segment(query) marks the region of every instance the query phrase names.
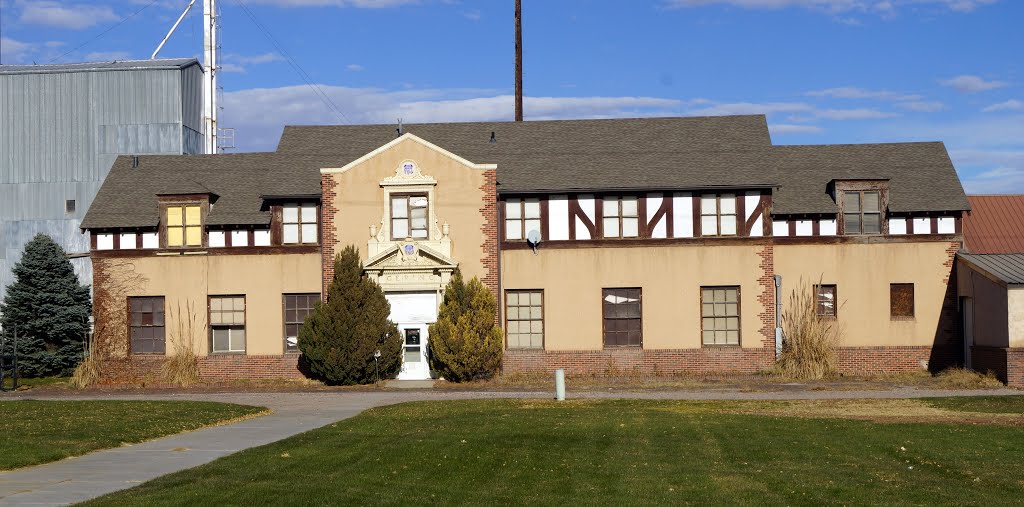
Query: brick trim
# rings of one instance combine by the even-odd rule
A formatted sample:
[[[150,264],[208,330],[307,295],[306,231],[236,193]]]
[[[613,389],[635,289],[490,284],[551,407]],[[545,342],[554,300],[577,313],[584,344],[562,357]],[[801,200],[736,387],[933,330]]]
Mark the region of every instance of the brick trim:
[[[771,350],[774,359],[775,341],[775,311],[774,248],[772,244],[764,245],[758,253],[760,260],[759,267],[762,271],[758,279],[761,290],[756,299],[761,303],[762,309],[758,316],[761,325],[759,329],[761,335],[763,347]]]
[[[484,240],[481,246],[483,257],[480,259],[486,271],[481,280],[486,287],[491,290],[497,301],[501,301],[499,292],[498,245],[498,224],[497,211],[498,205],[496,183],[496,169],[483,170],[484,181],[480,188],[482,192],[482,205],[479,211],[483,219],[481,230],[484,236]]]
[[[322,267],[322,300],[326,301],[329,287],[334,275],[334,260],[337,243],[337,231],[335,227],[335,217],[339,214],[334,202],[337,196],[337,183],[332,174],[321,174],[321,226],[322,234],[321,245]]]

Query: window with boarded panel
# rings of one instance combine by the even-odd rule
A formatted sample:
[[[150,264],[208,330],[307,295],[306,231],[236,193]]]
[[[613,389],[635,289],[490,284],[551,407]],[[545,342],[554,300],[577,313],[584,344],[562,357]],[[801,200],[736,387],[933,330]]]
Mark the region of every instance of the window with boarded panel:
[[[738,286],[725,286],[721,287],[701,287],[702,342],[707,346],[730,345],[739,345],[740,333],[740,291]]]
[[[836,285],[822,285],[815,285],[816,301],[816,312],[818,316],[829,317],[837,317],[837,290]]]
[[[894,283],[890,285],[890,310],[891,318],[897,319],[914,317],[914,284],[910,283]]]
[[[506,294],[506,323],[509,348],[543,348],[543,296],[541,290],[508,290]]]
[[[166,350],[165,327],[165,297],[130,297],[129,301],[130,313],[130,327],[131,353],[136,354],[164,354]]]
[[[612,288],[603,290],[602,295],[604,347],[642,347],[642,294],[640,288]]]
[[[298,337],[302,327],[308,315],[312,314],[316,302],[320,300],[320,295],[315,293],[310,294],[288,294],[284,295],[284,318],[285,352],[299,352],[298,345]]]

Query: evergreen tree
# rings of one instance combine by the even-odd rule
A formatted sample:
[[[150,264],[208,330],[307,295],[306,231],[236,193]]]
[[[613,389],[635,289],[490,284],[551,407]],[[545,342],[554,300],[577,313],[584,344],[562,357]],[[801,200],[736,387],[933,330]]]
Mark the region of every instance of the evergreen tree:
[[[431,368],[449,381],[458,382],[491,378],[496,374],[501,364],[503,348],[503,331],[495,324],[497,305],[494,295],[475,277],[466,285],[460,272],[456,271],[446,289],[437,322],[429,327]]]
[[[22,258],[14,267],[15,282],[8,286],[4,302],[0,306],[0,323],[6,336],[4,352],[9,353],[13,350],[13,337],[16,330],[18,337],[17,341],[19,374],[24,377],[40,377],[70,374],[82,359],[84,338],[88,328],[88,319],[91,312],[90,288],[80,284],[71,264],[62,248],[47,235],[39,234],[26,245]]]
[[[303,355],[303,365],[311,376],[332,385],[366,384],[375,381],[378,366],[380,378],[388,378],[397,374],[401,367],[401,353],[402,343],[396,325],[389,320],[390,306],[378,284],[365,277],[357,248],[348,245],[335,259],[333,279],[329,288],[327,302],[316,304],[313,314],[308,317],[300,332],[298,345]],[[377,350],[382,354],[375,366],[374,354]]]

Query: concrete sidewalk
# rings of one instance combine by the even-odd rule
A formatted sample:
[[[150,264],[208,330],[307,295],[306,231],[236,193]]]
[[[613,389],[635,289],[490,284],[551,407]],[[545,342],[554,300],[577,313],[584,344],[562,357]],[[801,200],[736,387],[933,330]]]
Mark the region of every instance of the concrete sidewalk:
[[[241,450],[270,443],[353,416],[369,408],[408,401],[491,398],[551,398],[553,393],[535,392],[382,391],[378,392],[257,393],[122,395],[90,395],[34,396],[27,394],[0,397],[0,401],[7,399],[28,399],[204,400],[262,406],[273,410],[271,414],[230,425],[211,427],[129,446],[94,452],[87,455],[38,466],[0,473],[0,505],[61,505],[83,501],[133,486],[167,474],[201,465]],[[951,391],[907,389],[895,389],[884,391],[834,391],[760,392],[726,391],[570,392],[570,397],[583,398],[692,399],[763,399],[909,398],[939,396],[998,395],[1021,395],[1017,390]]]

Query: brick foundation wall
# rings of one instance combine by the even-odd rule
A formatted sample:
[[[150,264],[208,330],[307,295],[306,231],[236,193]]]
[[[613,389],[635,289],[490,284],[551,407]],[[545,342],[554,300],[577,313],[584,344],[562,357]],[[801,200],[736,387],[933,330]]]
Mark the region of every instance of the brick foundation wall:
[[[334,261],[337,242],[337,235],[335,221],[338,211],[335,205],[337,183],[332,174],[321,174],[322,193],[321,200],[321,229],[322,281],[322,300],[326,301],[328,290],[334,274]]]
[[[1006,350],[1007,358],[1006,362],[1007,368],[1007,376],[1006,381],[1009,386],[1014,387],[1024,388],[1024,348],[1011,348]]]
[[[921,346],[893,346],[889,347],[845,347],[839,349],[840,373],[854,374],[893,373],[924,370],[937,371],[949,364],[956,351],[952,349]]]
[[[584,350],[572,351],[506,350],[503,360],[503,374],[530,373],[550,373],[557,369],[565,369],[568,375],[614,376],[621,374],[660,375],[672,375],[686,373],[745,372],[750,373],[767,368],[774,359],[774,347],[767,349],[716,348],[653,350],[631,349]]]
[[[200,379],[204,381],[242,379],[301,379],[306,378],[298,368],[298,354],[286,354],[284,355],[222,355],[199,357],[197,361]],[[134,356],[124,359],[112,359],[103,361],[101,383],[109,385],[130,384],[163,385],[161,370],[165,356]]]

